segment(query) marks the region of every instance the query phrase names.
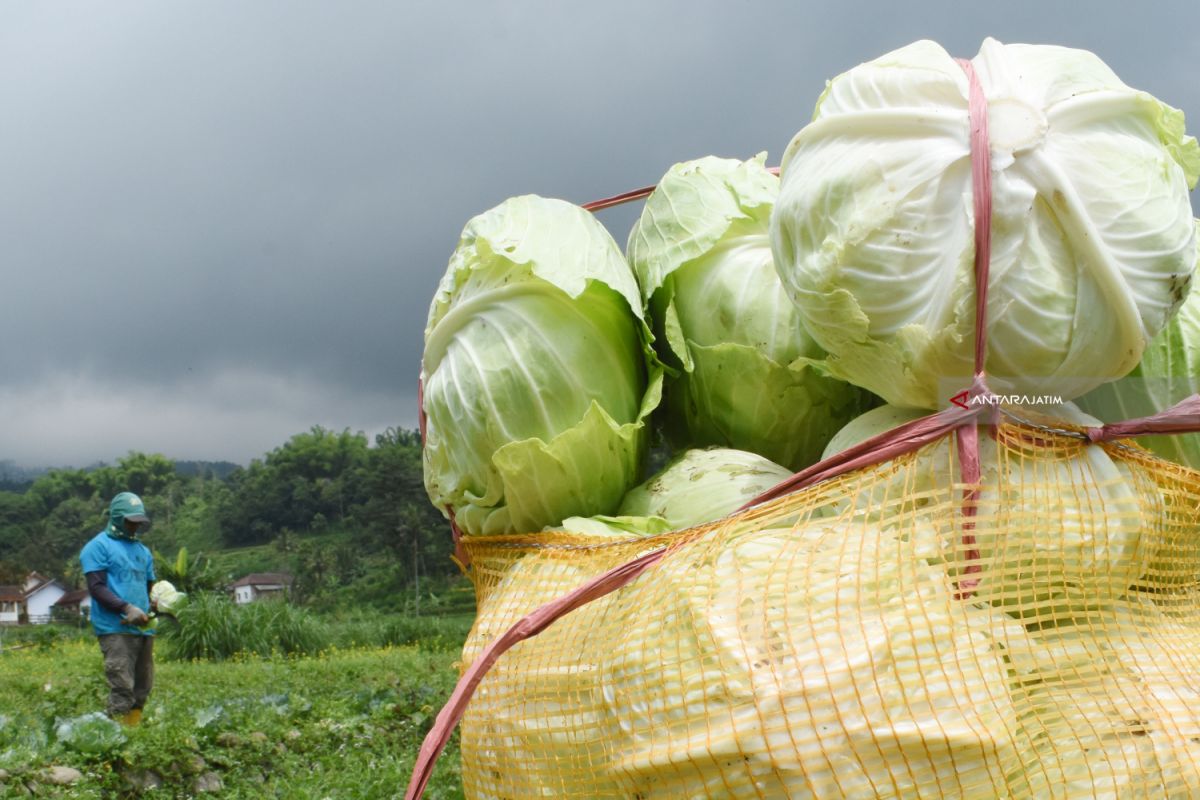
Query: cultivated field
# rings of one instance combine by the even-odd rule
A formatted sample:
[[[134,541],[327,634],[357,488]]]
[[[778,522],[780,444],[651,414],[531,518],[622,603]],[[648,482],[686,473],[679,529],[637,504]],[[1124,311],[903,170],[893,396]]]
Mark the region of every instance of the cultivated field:
[[[402,796],[416,750],[456,678],[457,649],[452,642],[384,647],[330,648],[314,656],[237,657],[222,661],[158,661],[155,689],[141,726],[122,730],[99,718],[78,719],[103,708],[106,691],[99,650],[90,636],[14,648],[9,638],[0,654],[0,797],[108,798],[121,796],[255,798],[386,798]],[[433,799],[462,797],[456,740],[446,751],[426,796]]]

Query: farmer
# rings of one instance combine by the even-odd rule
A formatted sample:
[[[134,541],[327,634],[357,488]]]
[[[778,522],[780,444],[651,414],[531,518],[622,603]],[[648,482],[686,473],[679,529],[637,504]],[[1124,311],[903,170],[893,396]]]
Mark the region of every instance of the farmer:
[[[88,542],[81,551],[80,559],[92,602],[91,619],[104,659],[105,676],[110,690],[107,706],[109,716],[131,726],[140,723],[143,708],[153,684],[153,630],[148,628],[150,608],[149,588],[156,579],[151,551],[136,538],[150,526],[142,500],[132,492],[121,492],[111,500],[108,526]]]

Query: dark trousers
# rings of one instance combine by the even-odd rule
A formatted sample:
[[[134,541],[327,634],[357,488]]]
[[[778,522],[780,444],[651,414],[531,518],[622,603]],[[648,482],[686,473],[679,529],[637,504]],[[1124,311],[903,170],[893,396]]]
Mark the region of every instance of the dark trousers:
[[[126,634],[107,634],[99,637],[99,644],[104,657],[105,674],[110,690],[106,712],[112,717],[124,715],[133,709],[142,709],[153,685],[153,636]]]

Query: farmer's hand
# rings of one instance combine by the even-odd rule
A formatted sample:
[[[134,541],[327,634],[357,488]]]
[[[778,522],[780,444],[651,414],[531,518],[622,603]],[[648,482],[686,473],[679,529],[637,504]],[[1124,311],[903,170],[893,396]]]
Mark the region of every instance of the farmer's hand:
[[[148,624],[149,618],[145,611],[132,604],[128,604],[125,608],[125,612],[124,619],[128,624],[136,626],[142,626]]]

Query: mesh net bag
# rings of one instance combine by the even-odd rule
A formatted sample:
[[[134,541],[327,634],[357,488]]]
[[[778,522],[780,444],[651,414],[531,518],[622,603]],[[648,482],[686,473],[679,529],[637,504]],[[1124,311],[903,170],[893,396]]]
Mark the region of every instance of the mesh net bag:
[[[456,539],[456,553],[475,583],[478,615],[463,652],[464,674],[421,749],[406,797],[419,797],[451,729],[460,722],[464,793],[479,799],[558,798],[1189,798],[1200,797],[1200,472],[1155,457],[1128,437],[1200,430],[1200,394],[1152,417],[1090,428],[988,403],[949,408],[867,440],[796,475],[724,520],[662,535],[624,540],[563,533]],[[970,81],[975,219],[990,219],[986,106],[968,63]],[[976,376],[965,397],[992,399],[982,368],[986,348],[985,291],[976,305]],[[976,286],[987,287],[989,232],[987,223],[976,230]]]
[[[939,480],[956,456],[943,440],[895,460],[797,492],[708,526],[628,543],[570,537],[468,541],[479,600],[478,619],[463,654],[467,663],[526,614],[638,555],[665,547],[666,554],[627,586],[595,600],[507,652],[481,681],[463,718],[461,743],[465,793],[477,798],[886,797],[1193,797],[1200,793],[1200,475],[1124,443],[1097,445],[1064,429],[1005,421],[997,434],[973,522],[978,557],[977,590],[965,593],[962,498],[972,486]],[[1004,502],[989,502],[987,485],[1004,486]],[[1101,480],[1096,460],[1116,466]]]

